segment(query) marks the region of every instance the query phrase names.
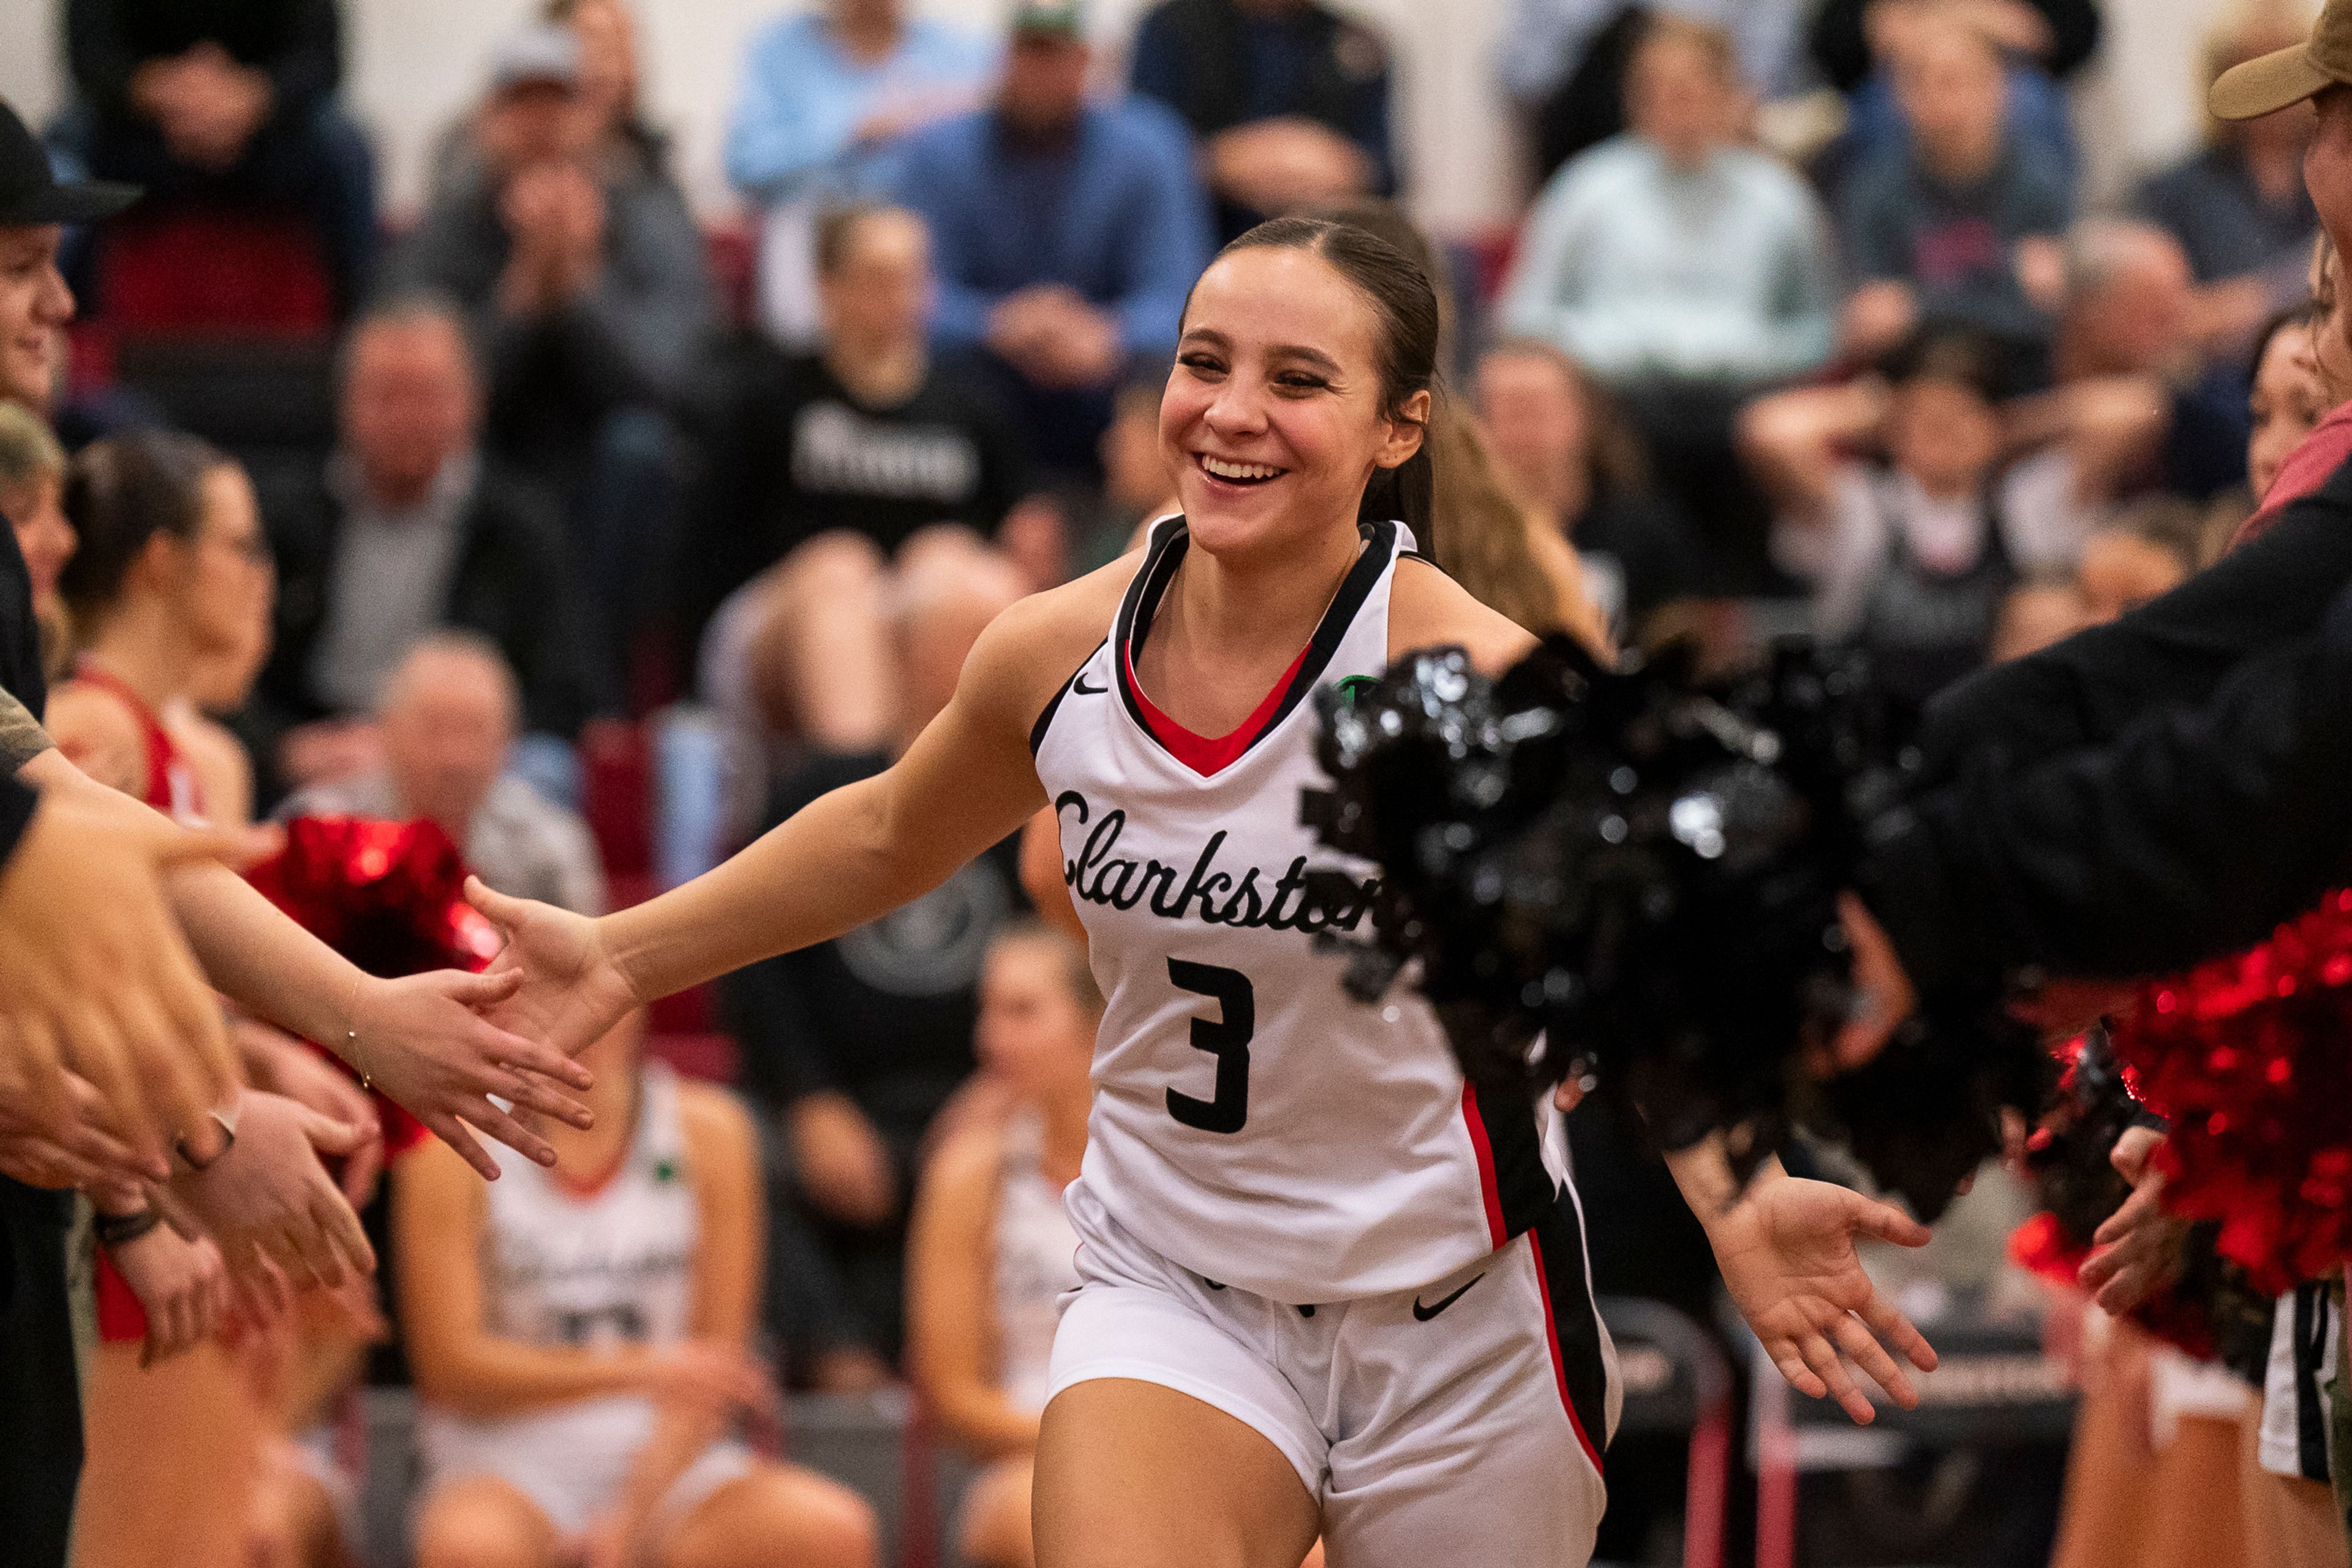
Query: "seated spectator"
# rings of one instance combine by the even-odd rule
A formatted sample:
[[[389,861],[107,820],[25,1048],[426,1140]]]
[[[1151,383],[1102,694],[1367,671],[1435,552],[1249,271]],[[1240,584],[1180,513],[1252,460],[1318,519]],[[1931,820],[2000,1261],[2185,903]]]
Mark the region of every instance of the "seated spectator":
[[[521,705],[514,675],[495,646],[474,633],[444,631],[427,634],[410,649],[383,685],[374,716],[381,768],[304,789],[279,805],[277,816],[348,815],[392,820],[430,819],[443,827],[486,884],[513,897],[534,899],[590,916],[604,912],[606,901],[603,868],[584,822],[508,771]]]
[[[1773,546],[1784,567],[1812,585],[1814,626],[1823,637],[1853,641],[1867,651],[1888,689],[1916,703],[1985,663],[2003,600],[2020,578],[2074,567],[2090,523],[2072,496],[2073,477],[2063,447],[2005,468],[1998,400],[2001,389],[1999,346],[1981,333],[1949,328],[1926,330],[1886,362],[1882,375],[1843,387],[1790,392],[1758,402],[1743,420],[1743,442],[1761,479],[1780,506]]]
[[[2078,161],[2068,101],[2061,85],[2078,72],[2095,52],[2103,29],[2097,0],[1826,0],[1814,13],[1807,41],[1812,60],[1831,87],[1847,95],[1848,130],[1831,153],[1832,175],[1901,143],[1907,134],[1894,79],[1903,58],[1923,34],[1941,24],[1957,22],[1984,36],[1999,50],[2005,68],[2005,126],[2016,142],[2034,148],[2054,165],[2071,191]]]
[[[1801,14],[1800,0],[1661,0],[1656,5],[1630,0],[1511,0],[1493,58],[1500,86],[1533,128],[1537,183],[1546,182],[1569,159],[1627,129],[1623,87],[1627,64],[1652,19],[1670,17],[1717,27],[1732,40],[1742,89],[1751,98],[1769,98],[1795,89]]]
[[[151,206],[199,199],[290,212],[310,221],[341,312],[354,311],[368,290],[377,240],[374,165],[367,142],[334,101],[342,74],[341,20],[336,0],[204,0],[162,6],[142,0],[68,0],[64,7],[67,51],[78,100],[49,132],[52,144],[68,162],[98,177],[142,186]]]
[[[1703,552],[1674,504],[1653,492],[1642,444],[1605,396],[1568,357],[1548,342],[1516,338],[1498,343],[1480,358],[1474,379],[1475,407],[1493,458],[1515,493],[1578,552],[1584,586],[1619,642],[1637,641],[1641,626],[1662,605],[1710,592]]]
[[[2245,371],[2236,364],[2206,363],[2191,330],[2197,304],[2189,267],[2177,242],[2155,226],[2101,217],[2078,224],[2068,235],[2065,255],[2065,300],[2051,353],[2056,389],[2015,411],[2012,433],[2028,442],[2063,432],[2076,447],[2080,493],[2094,504],[2157,489],[2201,502],[2243,483],[2247,429]]]
[[[1843,339],[1851,354],[1873,357],[1900,342],[1922,321],[1960,321],[2006,340],[2036,346],[2045,342],[2063,293],[2063,236],[2070,205],[2063,172],[2046,152],[2004,129],[2006,93],[1996,44],[1979,29],[1938,11],[1924,18],[1895,63],[1894,82],[1909,137],[1869,154],[1852,173],[1843,193],[1841,224],[1857,288],[1846,305]]]
[[[1389,50],[1372,29],[1313,0],[1163,0],[1143,17],[1132,44],[1129,86],[1136,94],[1163,103],[1189,125],[1199,143],[1204,179],[1215,202],[1220,240],[1230,240],[1267,217],[1369,195],[1392,195],[1399,181],[1391,138]]]
[[[2242,122],[2208,120],[2206,145],[2142,183],[2133,203],[2139,215],[2167,230],[2182,247],[2200,289],[2198,337],[2210,351],[2238,355],[2261,322],[2307,298],[2307,259],[2318,220],[2302,175],[2303,156],[2316,122],[2309,105],[2300,102],[2284,110]],[[2209,34],[2204,59],[2209,81],[2243,62],[2301,41],[2308,33],[2303,11],[2289,0],[2242,0]]]
[[[1211,256],[1210,226],[1186,129],[1157,103],[1138,100],[1089,105],[1085,91],[1091,54],[1074,0],[1020,0],[1012,16],[1011,45],[992,107],[929,126],[908,142],[896,195],[929,226],[940,286],[932,334],[942,350],[975,350],[1005,384],[1009,403],[1043,466],[1092,479],[1112,395],[1130,360],[1172,352],[1184,299]]]
[[[274,647],[244,725],[263,770],[286,789],[364,772],[381,761],[368,721],[385,678],[419,636],[444,626],[469,629],[492,640],[519,676],[525,731],[569,741],[609,684],[593,664],[575,616],[572,560],[551,503],[475,447],[479,391],[462,321],[449,307],[413,296],[376,305],[355,324],[342,352],[338,451],[320,471],[272,505],[268,520],[280,584]]]
[[[1034,1561],[1029,1527],[1032,1460],[1049,1386],[1049,1361],[1062,1293],[1076,1289],[1075,1237],[1062,1206],[1064,1191],[1079,1173],[1092,1098],[1089,1068],[1104,1004],[1080,942],[1033,920],[1004,927],[988,947],[974,1045],[982,1068],[1011,1101],[1003,1118],[971,1118],[943,1140],[923,1171],[908,1245],[909,1373],[945,1435],[984,1468],[968,1493],[959,1534],[959,1556],[977,1568],[1030,1568]]]
[[[709,400],[704,368],[717,327],[717,310],[700,233],[676,183],[639,142],[616,133],[580,93],[581,47],[574,31],[545,23],[507,39],[493,60],[491,84],[450,179],[435,195],[390,268],[404,288],[446,296],[465,308],[483,357],[487,385],[485,445],[565,503],[585,575],[599,602],[593,623],[616,649],[663,604],[664,574],[674,550],[682,419]]]
[[[746,1049],[747,1085],[770,1120],[776,1144],[768,1320],[795,1382],[833,1389],[870,1387],[888,1375],[900,1346],[906,1213],[919,1152],[935,1117],[973,1070],[972,1036],[982,954],[998,926],[1019,908],[1015,844],[1009,839],[912,904],[838,939],[750,966],[720,983],[726,1017]],[[886,599],[890,703],[880,748],[863,753],[814,753],[774,786],[761,827],[773,825],[828,791],[881,771],[945,705],[977,636],[1021,591],[1009,564],[974,541],[942,530],[910,541]]]
[[[1811,370],[1829,357],[1833,335],[1833,266],[1824,216],[1805,184],[1769,156],[1734,144],[1739,92],[1729,37],[1717,29],[1669,17],[1650,26],[1633,58],[1627,84],[1629,132],[1574,159],[1546,186],[1528,220],[1498,311],[1506,331],[1555,343],[1580,363],[1612,383],[1661,377],[1746,384]]]
[[[54,435],[39,416],[14,402],[0,401],[0,514],[8,520],[26,564],[31,588],[31,606],[39,632],[44,663],[52,680],[61,675],[71,647],[71,627],[57,586],[59,576],[78,541],[59,505],[67,460]]]
[[[644,1060],[645,1018],[635,1014],[582,1053],[596,1081],[584,1097],[597,1119],[586,1131],[546,1120],[538,1128],[558,1152],[551,1169],[511,1156],[487,1189],[445,1145],[428,1142],[404,1162],[393,1198],[393,1237],[405,1348],[421,1403],[418,1433],[427,1482],[415,1532],[418,1568],[554,1568],[565,1563],[694,1564],[819,1563],[861,1568],[878,1560],[872,1510],[846,1489],[806,1470],[761,1458],[735,1434],[741,1418],[773,1419],[775,1391],[751,1349],[761,1283],[761,1203],[756,1131],[732,1097]]]
[[[815,220],[826,206],[881,199],[895,188],[897,158],[908,133],[941,117],[967,112],[979,104],[996,66],[996,50],[990,41],[945,22],[908,15],[904,0],[829,0],[828,4],[783,16],[763,28],[750,44],[724,145],[729,183],[760,215],[760,321],[771,335],[791,348],[814,342],[821,326],[814,245]]]
[[[79,543],[58,582],[74,620],[79,651],[70,678],[51,692],[46,723],[64,754],[94,778],[187,823],[209,819],[196,775],[163,721],[165,708],[189,694],[189,682],[207,655],[239,651],[268,619],[272,584],[268,547],[250,485],[240,467],[196,437],[149,430],[110,438],[84,449],[68,470],[62,506]]]
[[[855,205],[826,214],[817,227],[817,253],[824,328],[820,351],[793,355],[761,343],[749,349],[729,405],[687,568],[696,575],[696,629],[722,598],[817,534],[837,528],[862,535],[887,554],[927,524],[955,521],[992,533],[1024,491],[1025,461],[1017,434],[988,383],[966,363],[931,355],[924,318],[931,291],[929,241],[920,220],[903,209]]]

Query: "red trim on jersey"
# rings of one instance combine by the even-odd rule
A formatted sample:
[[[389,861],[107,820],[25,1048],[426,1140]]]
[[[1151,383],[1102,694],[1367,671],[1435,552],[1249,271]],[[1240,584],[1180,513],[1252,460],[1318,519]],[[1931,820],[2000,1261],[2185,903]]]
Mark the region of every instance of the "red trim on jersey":
[[[1562,1405],[1579,1443],[1598,1473],[1603,1470],[1601,1456],[1584,1428],[1569,1391],[1564,1358],[1560,1349],[1551,1292],[1542,1258],[1542,1250],[1532,1230],[1526,1236],[1529,1256],[1533,1261],[1545,1318],[1546,1341]]]
[[[1271,721],[1304,665],[1308,650],[1305,647],[1261,704],[1238,728],[1223,737],[1202,737],[1172,720],[1151,701],[1136,678],[1129,650],[1122,646],[1120,656],[1124,678],[1151,733],[1171,754],[1202,777],[1213,776],[1243,755]]]
[[[1502,1210],[1497,1175],[1492,1148],[1474,1087],[1466,1079],[1463,1087],[1462,1110],[1475,1152],[1480,1181],[1481,1192],[1493,1246],[1498,1250],[1509,1240]]]

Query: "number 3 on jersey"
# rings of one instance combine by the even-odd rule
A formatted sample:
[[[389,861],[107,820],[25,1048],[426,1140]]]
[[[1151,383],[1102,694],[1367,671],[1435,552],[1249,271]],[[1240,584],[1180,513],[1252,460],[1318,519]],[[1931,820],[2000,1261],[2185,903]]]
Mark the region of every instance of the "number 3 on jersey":
[[[1255,1027],[1254,991],[1248,977],[1234,969],[1171,958],[1168,962],[1171,981],[1178,989],[1214,1000],[1221,1008],[1217,1020],[1195,1016],[1191,1025],[1190,1042],[1194,1048],[1216,1057],[1214,1098],[1207,1101],[1171,1089],[1167,1091],[1168,1110],[1178,1122],[1209,1132],[1230,1135],[1242,1130],[1247,1118],[1250,1046]]]

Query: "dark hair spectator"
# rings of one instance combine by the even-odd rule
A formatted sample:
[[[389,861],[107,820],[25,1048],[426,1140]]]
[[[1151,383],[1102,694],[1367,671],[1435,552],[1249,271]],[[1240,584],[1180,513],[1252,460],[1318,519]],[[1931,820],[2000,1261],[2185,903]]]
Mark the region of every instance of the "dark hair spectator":
[[[1841,200],[1841,225],[1857,289],[1847,305],[1843,335],[1848,350],[1868,357],[1884,352],[1924,321],[1955,321],[2023,344],[2045,342],[2064,289],[2061,237],[2068,223],[2070,202],[2064,174],[2046,151],[2004,128],[2005,87],[1999,48],[1989,36],[1958,17],[1936,11],[1922,18],[1894,63],[1895,90],[1909,135],[1870,153],[1847,179]]]
[[[1137,100],[1089,104],[1085,94],[1091,53],[1070,0],[1025,0],[1014,11],[1007,58],[992,108],[929,126],[907,143],[897,195],[929,224],[940,288],[932,334],[942,349],[982,349],[1043,467],[1092,479],[1097,468],[1096,443],[1109,418],[1111,397],[1129,360],[1171,352],[1186,293],[1209,259],[1211,226],[1183,124],[1157,103]]]
[[[520,681],[525,731],[567,741],[598,705],[607,684],[593,660],[578,614],[577,562],[551,500],[477,446],[479,394],[462,318],[451,306],[414,295],[383,301],[355,323],[342,349],[337,450],[329,461],[273,499],[268,520],[280,581],[274,652],[243,723],[257,759],[280,790],[365,771],[379,760],[369,719],[386,677],[419,636],[446,626],[476,631],[496,643]]]
[[[795,10],[765,26],[749,43],[725,142],[725,167],[730,183],[760,214],[760,321],[772,337],[798,348],[818,334],[820,303],[813,256],[814,227],[825,207],[884,197],[896,188],[899,156],[908,134],[941,117],[967,112],[982,100],[998,59],[993,42],[936,18],[908,16],[905,0],[827,0],[827,4]]]
[[[1630,132],[1570,161],[1547,185],[1528,219],[1499,310],[1504,331],[1550,342],[1612,382],[1658,376],[1751,383],[1810,370],[1828,358],[1834,331],[1834,266],[1825,215],[1804,183],[1768,155],[1737,144],[1739,94],[1730,38],[1717,29],[1669,17],[1650,26],[1632,59],[1627,89]]]
[[[402,287],[441,293],[464,306],[482,355],[487,387],[485,445],[563,501],[604,641],[620,653],[664,601],[685,462],[681,423],[702,409],[710,394],[707,368],[719,319],[701,235],[677,186],[635,140],[613,133],[612,104],[586,97],[580,36],[574,29],[542,23],[509,37],[492,58],[490,85],[466,133],[462,153],[390,268]]]
[[[2258,505],[2266,498],[2289,456],[2309,435],[2334,404],[2319,373],[2315,339],[2325,321],[2316,305],[2307,304],[2276,316],[2257,333],[2250,362],[2249,413],[2252,424],[2247,456],[2249,500]]]
[[[2304,300],[2308,291],[2307,259],[2318,216],[2302,177],[2303,156],[2316,122],[2307,104],[2300,104],[2243,122],[2208,119],[2205,144],[2140,184],[2132,204],[2140,215],[2165,228],[2181,245],[2200,289],[2198,337],[2219,353],[2242,353],[2249,332],[2273,313]],[[2241,0],[2221,16],[2207,37],[2204,59],[2208,83],[2234,66],[2301,41],[2308,32],[2304,10],[2287,0]]]
[[[1812,585],[1815,627],[1824,637],[1853,639],[1870,651],[1882,679],[1900,696],[1918,702],[1986,662],[2002,603],[2020,578],[2074,565],[2091,521],[2074,490],[2074,470],[2063,447],[2014,464],[2005,464],[1999,400],[2006,377],[2002,345],[1983,332],[1948,328],[1923,330],[1887,358],[1882,375],[1843,386],[1797,390],[1761,400],[1742,418],[1743,445],[1780,508],[1773,547],[1784,568]]]
[[[1026,459],[1017,433],[991,384],[962,357],[932,354],[924,320],[933,289],[928,235],[920,219],[904,209],[856,205],[825,213],[815,228],[823,334],[812,353],[787,353],[761,341],[746,346],[737,360],[687,556],[688,626],[696,633],[725,597],[820,532],[845,528],[889,553],[920,527],[956,521],[992,533],[1026,488]]]
[[[64,34],[78,99],[49,132],[52,144],[71,163],[99,177],[143,186],[151,206],[200,201],[297,214],[311,226],[341,311],[356,310],[369,285],[378,237],[373,153],[336,101],[342,73],[341,23],[337,0],[205,0],[160,6],[142,0],[66,0]]]
[[[551,802],[509,769],[520,716],[520,696],[513,672],[495,644],[477,633],[447,630],[428,633],[413,646],[385,679],[373,712],[382,765],[358,775],[310,785],[281,803],[277,816],[346,815],[396,820],[427,818],[439,824],[461,849],[467,866],[490,887],[513,897],[534,899],[590,916],[603,913],[606,903],[603,866],[585,824],[572,812]]]
[[[1585,590],[1620,641],[1636,641],[1642,625],[1661,605],[1706,591],[1705,554],[1675,505],[1654,492],[1643,445],[1606,393],[1551,342],[1507,338],[1481,355],[1473,382],[1475,408],[1488,447],[1505,479],[1543,523],[1577,550]]]
[[[1016,840],[1007,839],[913,904],[837,939],[747,967],[720,983],[726,1017],[745,1046],[746,1084],[779,1135],[768,1320],[796,1381],[839,1388],[869,1384],[898,1360],[907,1217],[918,1152],[934,1119],[973,1070],[972,1039],[982,958],[992,933],[1020,907]],[[814,753],[774,787],[759,826],[773,826],[829,790],[880,772],[949,701],[973,641],[1021,592],[1010,564],[960,531],[937,530],[911,541],[878,602],[889,658],[889,700],[880,748],[863,753]]]
[[[1384,40],[1368,26],[1312,0],[1163,0],[1144,16],[1133,39],[1130,89],[1166,105],[1190,126],[1200,145],[1204,177],[1216,204],[1220,237],[1231,240],[1265,218],[1354,196],[1392,195],[1398,186],[1398,161],[1392,141],[1389,50]]]

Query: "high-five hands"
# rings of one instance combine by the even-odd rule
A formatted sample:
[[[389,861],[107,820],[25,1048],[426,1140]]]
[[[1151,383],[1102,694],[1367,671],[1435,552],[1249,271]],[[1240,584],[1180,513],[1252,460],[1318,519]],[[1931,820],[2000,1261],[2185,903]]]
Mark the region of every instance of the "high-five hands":
[[[1858,1425],[1874,1418],[1871,1401],[1848,1373],[1842,1352],[1902,1407],[1916,1405],[1918,1393],[1887,1345],[1922,1372],[1935,1369],[1937,1354],[1917,1330],[1884,1298],[1863,1268],[1853,1243],[1861,1236],[1907,1247],[1925,1246],[1930,1231],[1895,1207],[1833,1184],[1792,1177],[1775,1169],[1759,1173],[1738,1200],[1717,1215],[1702,1215],[1728,1292],[1789,1384],[1811,1397],[1833,1397]]]
[[[641,1001],[603,943],[601,922],[544,903],[507,897],[471,877],[465,885],[467,900],[499,930],[506,944],[484,977],[509,989],[480,1007],[485,1017],[498,1027],[569,1058],[601,1037]]]

